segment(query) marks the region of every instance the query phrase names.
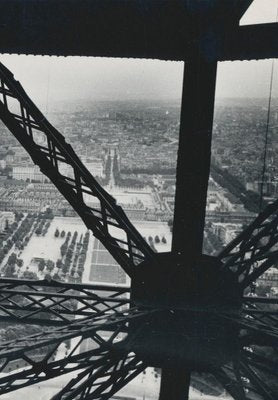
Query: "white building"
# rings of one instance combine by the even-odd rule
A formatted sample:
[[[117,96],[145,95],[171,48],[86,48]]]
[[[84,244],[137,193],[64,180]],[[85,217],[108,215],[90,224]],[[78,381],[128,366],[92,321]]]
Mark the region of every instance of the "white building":
[[[47,177],[43,174],[41,172],[38,166],[17,166],[12,168],[12,175],[13,179],[27,181],[47,182],[49,181]]]
[[[104,177],[104,173],[103,160],[101,159],[94,159],[84,158],[82,161],[86,167],[90,172],[93,176]]]

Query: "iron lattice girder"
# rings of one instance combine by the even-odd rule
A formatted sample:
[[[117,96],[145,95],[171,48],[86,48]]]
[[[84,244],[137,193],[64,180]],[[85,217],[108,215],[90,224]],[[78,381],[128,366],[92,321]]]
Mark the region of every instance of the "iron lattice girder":
[[[213,372],[213,374],[216,378],[222,385],[223,387],[234,399],[239,400],[247,400],[246,396],[245,395],[244,386],[241,380],[238,376],[238,373],[234,371],[233,377],[223,368]]]
[[[103,371],[103,376],[98,375],[100,379],[111,376],[106,367],[113,358],[116,364],[120,358],[124,360],[130,349],[117,343],[118,335],[125,335],[130,322],[141,319],[145,328],[148,323],[148,317],[157,310],[145,311],[136,309],[122,310],[129,302],[116,300],[117,305],[114,309],[109,307],[104,312],[100,306],[95,314],[90,315],[91,302],[80,308],[79,318],[71,322],[69,317],[70,311],[66,308],[60,308],[72,295],[60,286],[59,296],[39,289],[40,283],[36,282],[28,290],[21,288],[16,280],[3,288],[3,302],[8,304],[7,311],[13,321],[23,312],[27,312],[22,320],[32,321],[50,310],[55,320],[67,325],[62,328],[32,335],[5,343],[0,347],[1,373],[15,360],[27,364],[26,369],[0,378],[0,393],[6,393],[12,390],[48,379],[78,369],[91,368],[85,376],[83,389],[79,390],[77,380],[70,382],[66,396],[70,396],[73,388],[80,397],[87,391],[94,398],[107,399],[106,387],[89,378],[98,371]],[[142,261],[155,262],[156,257],[138,233],[121,213],[113,200],[87,173],[69,145],[65,144],[64,138],[45,120],[10,73],[0,65],[2,103],[0,103],[0,112],[4,121],[21,144],[29,151],[34,161],[40,165],[43,172],[50,178],[78,212],[90,228],[128,273],[132,276],[136,266]],[[253,277],[252,264],[258,262],[259,266],[255,271],[257,277],[267,269],[275,260],[277,239],[277,202],[258,217],[237,241],[229,246],[224,256],[224,268],[234,269],[239,277],[243,275],[242,283]],[[238,338],[241,345],[268,343],[277,345],[278,333],[273,314],[261,317],[260,310],[251,307],[247,311],[243,309],[242,314],[236,315],[219,310],[216,314],[218,319],[228,320],[234,331],[244,334]],[[61,343],[72,339],[76,340],[75,346],[63,360],[57,360],[55,353]],[[256,392],[270,393],[267,387],[262,389],[253,368],[247,370]],[[126,240],[113,236],[109,229],[116,224],[126,235]],[[84,200],[87,195],[95,197],[100,201],[99,208],[89,207]],[[80,353],[79,351],[85,340],[90,340],[97,348]],[[118,389],[131,376],[119,367],[119,382]],[[29,301],[27,308],[23,311],[20,303],[13,301],[17,294]],[[9,106],[10,98],[18,101],[20,112],[15,114]],[[59,169],[61,164],[72,168],[73,175],[69,177]],[[88,290],[84,291],[80,284],[76,298],[82,303],[80,296],[88,296]],[[45,352],[40,360],[36,359],[36,350]],[[108,300],[100,297],[95,300],[99,306]],[[47,300],[53,302],[52,306],[45,304]],[[45,288],[49,283],[40,284]],[[238,389],[241,396],[243,389]],[[135,368],[134,373],[140,371]],[[96,387],[98,392],[93,392]],[[90,316],[86,316],[87,310]],[[247,319],[246,314],[251,318]]]
[[[0,373],[4,372],[9,373],[1,375],[0,380],[0,395],[24,387],[73,371],[90,367],[94,369],[100,367],[104,367],[107,360],[116,356],[119,359],[128,354],[125,350],[119,348],[117,343],[125,339],[128,325],[131,321],[148,316],[150,312],[134,308],[127,311],[107,316],[99,316],[83,319],[82,323],[77,320],[62,328],[44,331],[0,344]],[[73,339],[73,346],[68,352],[59,357],[59,345]],[[15,363],[25,368],[19,372],[12,367]],[[11,366],[11,372],[8,370]]]
[[[252,400],[255,393],[256,399],[261,400],[276,400],[276,395],[274,391],[264,382],[259,378],[258,373],[254,368],[249,365],[247,359],[241,358],[243,359],[237,360],[229,365],[222,368],[213,372],[213,374],[231,396],[236,400]]]
[[[122,356],[123,357],[107,357],[107,361],[98,368],[94,365],[81,372],[73,379],[57,394],[51,400],[75,400],[82,399],[91,400],[102,399],[100,400],[110,399],[112,395],[116,393],[145,369],[146,365],[134,354],[130,353]]]
[[[0,73],[2,101],[0,105],[0,117],[12,133],[27,151],[33,160],[40,168],[43,173],[49,178],[68,201],[83,220],[88,229],[92,230],[94,237],[98,238],[130,277],[134,274],[136,265],[146,259],[155,261],[155,254],[128,219],[121,207],[117,205],[115,199],[102,188],[82,163],[70,145],[65,142],[65,138],[49,123],[28,97],[21,86],[4,66],[0,63]],[[9,103],[11,99],[16,102],[18,111],[12,110]]]
[[[27,337],[14,339],[14,340],[0,344],[0,358],[10,357],[10,359],[22,356],[30,351],[49,345],[60,343],[64,341],[72,339],[79,336],[86,339],[96,332],[114,329],[119,325],[124,333],[127,329],[127,323],[136,318],[141,318],[149,314],[150,312],[138,310],[136,307],[125,312],[109,315],[103,315],[84,318],[81,322],[77,320],[66,326],[34,334]]]
[[[127,273],[132,276],[136,270],[135,265],[147,260],[156,263],[157,259],[154,253],[129,221],[121,208],[117,206],[115,201],[95,180],[86,169],[73,151],[70,145],[66,144],[64,137],[50,125],[28,97],[18,82],[14,80],[13,76],[4,66],[0,64],[1,90],[3,101],[0,105],[0,115],[13,134],[26,149],[34,160],[68,200],[94,234],[106,247]],[[278,200],[266,208],[251,225],[228,246],[218,257],[224,261],[224,268],[234,268],[241,280],[241,284],[243,288],[247,286],[269,268],[277,258],[276,246],[278,239],[277,227],[278,221]],[[16,114],[9,110],[9,98],[16,101],[20,112]],[[85,196],[87,195],[99,202],[98,208],[93,207],[86,204]],[[65,164],[71,169],[72,177],[60,171],[61,167],[60,163]],[[115,227],[125,235],[125,241],[112,231]],[[255,262],[259,262],[259,267],[249,273]],[[40,143],[44,140],[44,146]]]
[[[213,372],[215,376],[227,391],[236,400],[252,400],[255,393],[256,399],[265,400],[275,400],[277,397],[277,384],[276,379],[278,363],[263,355],[271,349],[266,347],[261,352],[257,346],[252,346],[252,348],[248,347],[242,349],[238,358],[228,365]],[[271,383],[276,383],[276,388]]]
[[[276,321],[271,323],[260,318],[255,318],[251,311],[245,309],[240,314],[232,313],[227,313],[219,311],[218,315],[225,321],[230,321],[236,327],[240,328],[244,332],[240,338],[243,345],[247,345],[254,344],[262,345],[267,343],[270,345],[277,346],[278,340],[278,325]]]
[[[259,214],[257,218],[220,253],[218,257],[224,264],[222,269],[231,269],[238,277],[242,289],[244,289],[257,279],[272,266],[276,265],[278,257],[278,199],[267,207],[264,211]]]
[[[242,356],[243,356],[246,363],[251,366],[262,372],[275,378],[277,374],[278,366],[277,360],[271,360],[266,357],[265,358],[264,352],[265,354],[264,348],[261,353],[262,354],[256,353],[256,348],[253,349],[249,349],[249,351],[245,350],[242,351]]]
[[[75,318],[82,324],[82,318],[91,317],[120,312],[128,309],[130,303],[129,296],[129,288],[100,285],[73,284],[57,282],[22,280],[0,278],[0,320],[14,321],[18,323],[24,323],[44,325],[65,325],[71,323]]]

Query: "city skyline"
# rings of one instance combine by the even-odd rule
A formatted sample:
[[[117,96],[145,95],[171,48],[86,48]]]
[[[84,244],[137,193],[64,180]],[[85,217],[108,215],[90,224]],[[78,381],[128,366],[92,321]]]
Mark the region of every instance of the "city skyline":
[[[50,109],[52,104],[57,101],[64,101],[70,99],[74,101],[91,100],[123,100],[146,99],[181,99],[183,72],[183,62],[176,62],[155,60],[88,57],[62,57],[11,55],[1,55],[0,61],[13,72],[17,80],[21,81],[30,96],[46,110]],[[261,98],[268,97],[271,71],[272,60],[262,60],[258,61],[239,61],[218,63],[216,98],[229,98],[236,97]],[[241,25],[272,22],[277,19],[278,0],[256,0],[241,19]],[[278,97],[278,66],[274,65],[273,97]]]

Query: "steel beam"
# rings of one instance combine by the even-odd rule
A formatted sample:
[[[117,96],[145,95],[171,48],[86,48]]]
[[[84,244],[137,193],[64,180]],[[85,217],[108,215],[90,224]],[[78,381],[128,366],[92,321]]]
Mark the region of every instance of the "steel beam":
[[[169,399],[178,400],[188,400],[190,383],[190,371],[183,369],[172,369],[164,368],[162,370],[160,391],[159,400],[171,400]]]
[[[197,35],[201,30],[204,35],[216,26],[236,25],[240,17],[252,0],[185,0],[135,0],[131,1],[121,0],[62,0],[58,2],[54,0],[1,0],[0,31],[0,52],[23,54],[97,56],[120,57],[131,57],[173,59],[183,59],[191,50],[191,43],[195,41],[197,28]]]
[[[172,0],[134,0],[130,2],[118,0],[94,0],[94,2],[86,0],[55,1],[51,0],[2,0],[0,20],[0,52],[5,53],[68,56],[89,56],[154,58],[166,60],[185,60],[192,53],[192,44],[196,38],[195,27],[202,31],[202,38],[208,38],[217,25],[217,46],[212,54],[216,61],[261,59],[277,57],[278,53],[277,33],[278,29],[277,24],[268,24],[244,26],[238,27],[238,21],[251,2],[251,0],[178,1]],[[210,51],[210,43],[204,39],[205,48]]]
[[[0,117],[4,123],[29,154],[34,162],[46,176],[50,179],[79,215],[87,227],[102,243],[128,275],[134,275],[135,266],[145,259],[151,259],[155,261],[155,256],[154,252],[131,223],[122,209],[111,195],[103,189],[82,163],[70,145],[66,142],[64,137],[49,123],[27,95],[20,84],[15,80],[12,74],[5,66],[0,63],[0,77],[1,83],[0,92],[1,96],[0,107]],[[14,114],[9,107],[10,98],[16,99],[17,103],[21,110],[21,115]],[[67,173],[62,169],[67,166]],[[95,202],[97,204],[96,208],[92,207]],[[37,130],[41,134],[38,139]],[[117,227],[116,233],[112,230]],[[41,142],[43,136],[44,146]]]
[[[74,319],[78,319],[80,323],[83,318],[90,316],[109,314],[127,309],[130,303],[129,299],[129,289],[122,287],[115,287],[104,285],[99,286],[87,284],[82,285],[43,280],[39,281],[8,279],[0,279],[0,320],[7,320],[22,323],[26,323],[44,325],[66,325],[71,323]]]
[[[258,24],[242,26],[238,27],[231,31],[222,32],[221,39],[220,38],[217,59],[220,61],[230,61],[257,60],[269,58],[278,58],[278,43],[277,39],[278,35],[278,23],[266,23],[264,24]]]
[[[173,237],[172,250],[183,258],[192,265],[196,259],[202,252],[203,233],[205,221],[205,213],[208,182],[210,170],[211,140],[213,120],[217,63],[203,58],[199,53],[191,60],[185,63],[180,127],[179,146],[177,164],[175,208],[173,230]]]
[[[268,205],[248,227],[229,244],[226,247],[218,256],[223,263],[223,269],[231,269],[237,276],[243,290],[257,279],[276,263],[278,255],[277,247],[278,239],[278,199],[276,201]]]
[[[93,365],[79,374],[68,383],[61,391],[51,398],[51,400],[73,400],[77,399],[96,400],[104,400],[112,398],[112,396],[143,371],[147,367],[136,355],[131,353],[132,354],[124,354],[108,358],[103,362],[101,366],[97,366]]]

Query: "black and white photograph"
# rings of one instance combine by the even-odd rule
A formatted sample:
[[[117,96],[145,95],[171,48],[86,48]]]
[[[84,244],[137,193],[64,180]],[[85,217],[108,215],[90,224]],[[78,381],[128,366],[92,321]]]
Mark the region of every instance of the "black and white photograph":
[[[278,400],[278,61],[278,0],[0,0],[0,400]]]

